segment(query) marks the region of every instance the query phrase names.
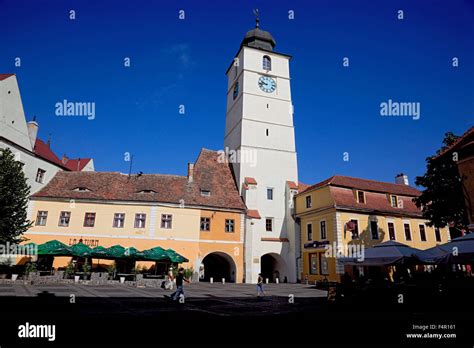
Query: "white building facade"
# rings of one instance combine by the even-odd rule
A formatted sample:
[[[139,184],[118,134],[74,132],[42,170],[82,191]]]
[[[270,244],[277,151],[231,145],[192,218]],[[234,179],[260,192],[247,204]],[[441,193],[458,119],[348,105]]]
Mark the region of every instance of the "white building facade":
[[[247,283],[256,283],[259,272],[270,281],[293,282],[297,281],[295,222],[292,217],[292,197],[297,191],[298,176],[290,82],[289,63],[291,56],[273,51],[275,42],[270,33],[261,30],[257,27],[247,33],[237,54],[227,72],[228,79],[226,125],[224,144],[227,150],[233,150],[240,154],[235,161],[231,160],[238,188],[249,210],[248,218],[246,222],[245,247],[245,278]]]

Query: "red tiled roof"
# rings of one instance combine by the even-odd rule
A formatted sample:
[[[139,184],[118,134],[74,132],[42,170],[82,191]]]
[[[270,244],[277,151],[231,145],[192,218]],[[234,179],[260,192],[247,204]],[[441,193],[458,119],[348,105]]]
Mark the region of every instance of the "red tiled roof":
[[[249,218],[256,219],[261,219],[261,217],[258,211],[259,210],[249,210],[251,209],[247,210],[247,215]]]
[[[242,210],[246,209],[235,184],[229,163],[219,163],[219,152],[202,149],[194,167],[193,181],[189,183],[187,177],[183,176],[152,174],[132,175],[129,179],[128,175],[112,172],[58,172],[55,176],[43,189],[36,193],[31,197],[45,197],[56,198],[122,201],[136,201],[159,202],[192,205]],[[201,196],[201,190],[210,190],[210,196]],[[74,191],[79,187],[89,189],[86,191]],[[145,190],[153,192],[146,193],[140,192]]]
[[[35,154],[42,158],[54,163],[63,168],[67,168],[62,162],[54,153],[51,149],[50,146],[38,138],[37,137],[33,151],[35,152]]]
[[[82,159],[68,159],[65,165],[69,170],[74,171],[82,171],[82,169],[92,160],[89,158],[84,158]]]
[[[302,183],[303,182],[299,182],[299,186],[298,187],[299,193],[306,191],[310,186],[310,185]]]
[[[296,184],[296,183],[292,181],[288,181],[286,182],[290,189],[294,190],[298,190],[299,192],[300,193],[307,189],[310,186],[301,182],[298,183],[300,184]]]
[[[1,81],[9,77],[14,76],[14,74],[0,74],[0,81]]]
[[[445,154],[457,148],[465,142],[469,141],[468,138],[473,135],[474,135],[474,126],[469,129],[461,136],[450,146],[448,147],[437,155],[432,158],[436,159],[443,156]],[[470,142],[472,143],[472,138]]]
[[[41,139],[37,138],[35,144],[35,146],[33,150],[36,155],[40,157],[57,165],[66,170],[75,171],[80,171],[88,164],[91,159],[90,158],[78,159],[68,159],[65,164],[52,150],[48,144],[44,143]]]
[[[245,177],[245,182],[246,184],[250,184],[257,185],[257,181],[254,178],[250,177]]]
[[[395,215],[400,214],[421,215],[421,211],[416,206],[412,200],[414,196],[408,196],[398,195],[397,198],[402,201],[403,207],[392,207],[389,199],[386,194],[378,192],[365,191],[365,203],[358,203],[352,189],[350,188],[330,186],[330,192],[337,208],[342,208],[354,210],[360,210],[374,212],[374,211],[395,214]]]
[[[362,190],[367,191],[371,191],[383,193],[388,193],[398,195],[403,195],[415,197],[420,195],[420,191],[408,185],[389,183],[365,179],[343,176],[336,175],[325,180],[312,186],[308,187],[305,191],[311,190],[315,188],[326,186],[326,185],[343,187]]]

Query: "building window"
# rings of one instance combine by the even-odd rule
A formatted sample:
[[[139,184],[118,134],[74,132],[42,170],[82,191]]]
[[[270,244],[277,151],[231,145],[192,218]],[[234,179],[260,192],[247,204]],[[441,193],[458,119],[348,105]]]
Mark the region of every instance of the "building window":
[[[273,188],[267,188],[267,200],[273,200]]]
[[[262,68],[267,71],[271,71],[271,58],[269,56],[265,55],[264,57],[263,55]]]
[[[352,235],[352,239],[358,239],[359,237],[358,220],[353,219],[349,221],[351,221],[353,225]]]
[[[114,216],[113,227],[116,228],[122,228],[124,227],[124,223],[125,215],[124,213],[115,213]]]
[[[70,220],[71,212],[67,211],[63,211],[61,212],[60,213],[59,222],[58,226],[65,227],[69,226]]]
[[[206,217],[201,217],[200,220],[200,231],[210,231],[210,218]]]
[[[226,219],[225,224],[225,232],[229,233],[233,233],[234,231],[234,227],[235,223],[233,219]]]
[[[441,237],[440,230],[439,228],[435,228],[435,238],[437,242],[441,242]]]
[[[410,225],[409,223],[405,223],[404,225],[405,237],[407,241],[411,241],[412,240],[411,235]]]
[[[85,213],[84,223],[84,227],[94,227],[96,215],[96,213]]]
[[[327,239],[326,226],[326,221],[320,221],[320,235],[322,240],[323,240]]]
[[[269,129],[266,129],[266,136],[269,136]],[[267,103],[267,105],[268,105],[268,104]]]
[[[357,195],[358,203],[366,204],[365,203],[365,193],[362,191],[357,191]]]
[[[201,196],[208,197],[212,194],[211,193],[209,190],[201,190]]]
[[[309,256],[310,269],[310,273],[311,275],[315,275],[318,274],[318,254],[316,253],[310,253]]]
[[[389,238],[391,240],[396,240],[396,238],[394,224],[393,222],[388,222]]]
[[[146,224],[146,214],[142,213],[138,213],[135,215],[135,219],[134,228],[145,228]]]
[[[391,206],[395,208],[399,207],[398,206],[397,202],[398,202],[397,196],[393,195],[391,197]]]
[[[306,208],[311,208],[312,206],[312,201],[311,196],[306,196]]]
[[[38,211],[37,215],[36,224],[38,226],[44,226],[46,225],[48,212],[46,211]]]
[[[379,239],[378,228],[378,222],[373,220],[369,222],[371,223],[370,224],[371,236],[373,240],[377,240]]]
[[[307,225],[307,239],[308,241],[312,241],[313,237],[312,236],[312,224],[310,223],[308,224]]]
[[[239,84],[237,81],[234,86],[233,93],[233,99],[234,101],[237,97],[239,93]]]
[[[273,219],[271,218],[266,218],[266,231],[268,232],[272,232],[273,230]]]
[[[36,182],[41,183],[45,182],[44,181],[44,178],[46,171],[42,169],[39,168],[37,171],[36,180]]]
[[[425,226],[420,224],[419,226],[420,236],[421,241],[426,241],[426,237]]]
[[[171,229],[172,227],[172,215],[170,214],[162,214],[161,221],[161,228],[167,229]]]

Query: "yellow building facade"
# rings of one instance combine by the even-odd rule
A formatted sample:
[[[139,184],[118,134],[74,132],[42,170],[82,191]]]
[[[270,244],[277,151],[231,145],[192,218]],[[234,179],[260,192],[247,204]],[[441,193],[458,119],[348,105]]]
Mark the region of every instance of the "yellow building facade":
[[[344,265],[337,260],[341,256],[350,256],[363,251],[362,247],[369,248],[386,241],[393,240],[420,249],[426,249],[449,241],[449,231],[447,227],[439,229],[427,226],[427,221],[421,217],[421,212],[411,200],[418,195],[419,191],[406,185],[385,183],[362,179],[339,176],[335,176],[311,187],[295,196],[295,216],[299,224],[301,233],[301,279],[311,281],[329,280],[339,282],[345,271]]]
[[[159,246],[165,249],[171,248],[190,260],[183,267],[191,267],[206,280],[212,277],[218,282],[223,278],[231,282],[243,282],[244,222],[246,209],[236,189],[228,164],[216,161],[217,152],[202,150],[195,164],[189,164],[188,176],[158,175],[129,176],[118,173],[91,172],[85,173],[59,172],[44,189],[31,197],[29,208],[29,218],[35,223],[24,236],[31,242],[39,244],[55,239],[69,245],[74,245],[80,241],[91,247],[120,245],[144,250]],[[68,257],[56,257],[53,267],[64,267],[72,259]]]

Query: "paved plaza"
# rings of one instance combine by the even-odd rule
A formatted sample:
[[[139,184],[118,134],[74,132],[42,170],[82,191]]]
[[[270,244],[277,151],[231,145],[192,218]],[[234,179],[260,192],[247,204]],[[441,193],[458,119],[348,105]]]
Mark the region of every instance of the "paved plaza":
[[[103,318],[133,317],[142,318],[181,318],[188,319],[229,317],[280,316],[295,315],[303,310],[308,310],[314,306],[319,307],[326,305],[327,293],[310,285],[294,284],[269,284],[265,286],[266,296],[262,298],[256,298],[256,285],[250,284],[227,284],[193,283],[185,286],[185,303],[177,303],[166,299],[163,295],[170,295],[172,291],[159,288],[144,288],[127,286],[122,284],[95,286],[75,284],[27,285],[19,282],[15,284],[0,284],[0,306],[15,316],[21,315],[42,317],[66,312],[73,313],[75,318],[97,316]]]
[[[4,284],[0,285],[0,296],[36,296],[46,293],[57,297],[74,295],[78,297],[132,297],[161,298],[163,295],[172,293],[172,291],[159,288],[132,287],[121,284],[111,285],[93,286],[78,284],[31,285],[25,285],[20,282],[13,284]],[[228,299],[235,298],[256,298],[256,285],[249,284],[192,283],[185,285],[185,290],[186,298],[224,298]],[[288,298],[291,294],[296,298],[309,298],[326,297],[326,292],[315,288],[314,286],[298,284],[266,284],[265,291],[268,297],[283,297]]]

